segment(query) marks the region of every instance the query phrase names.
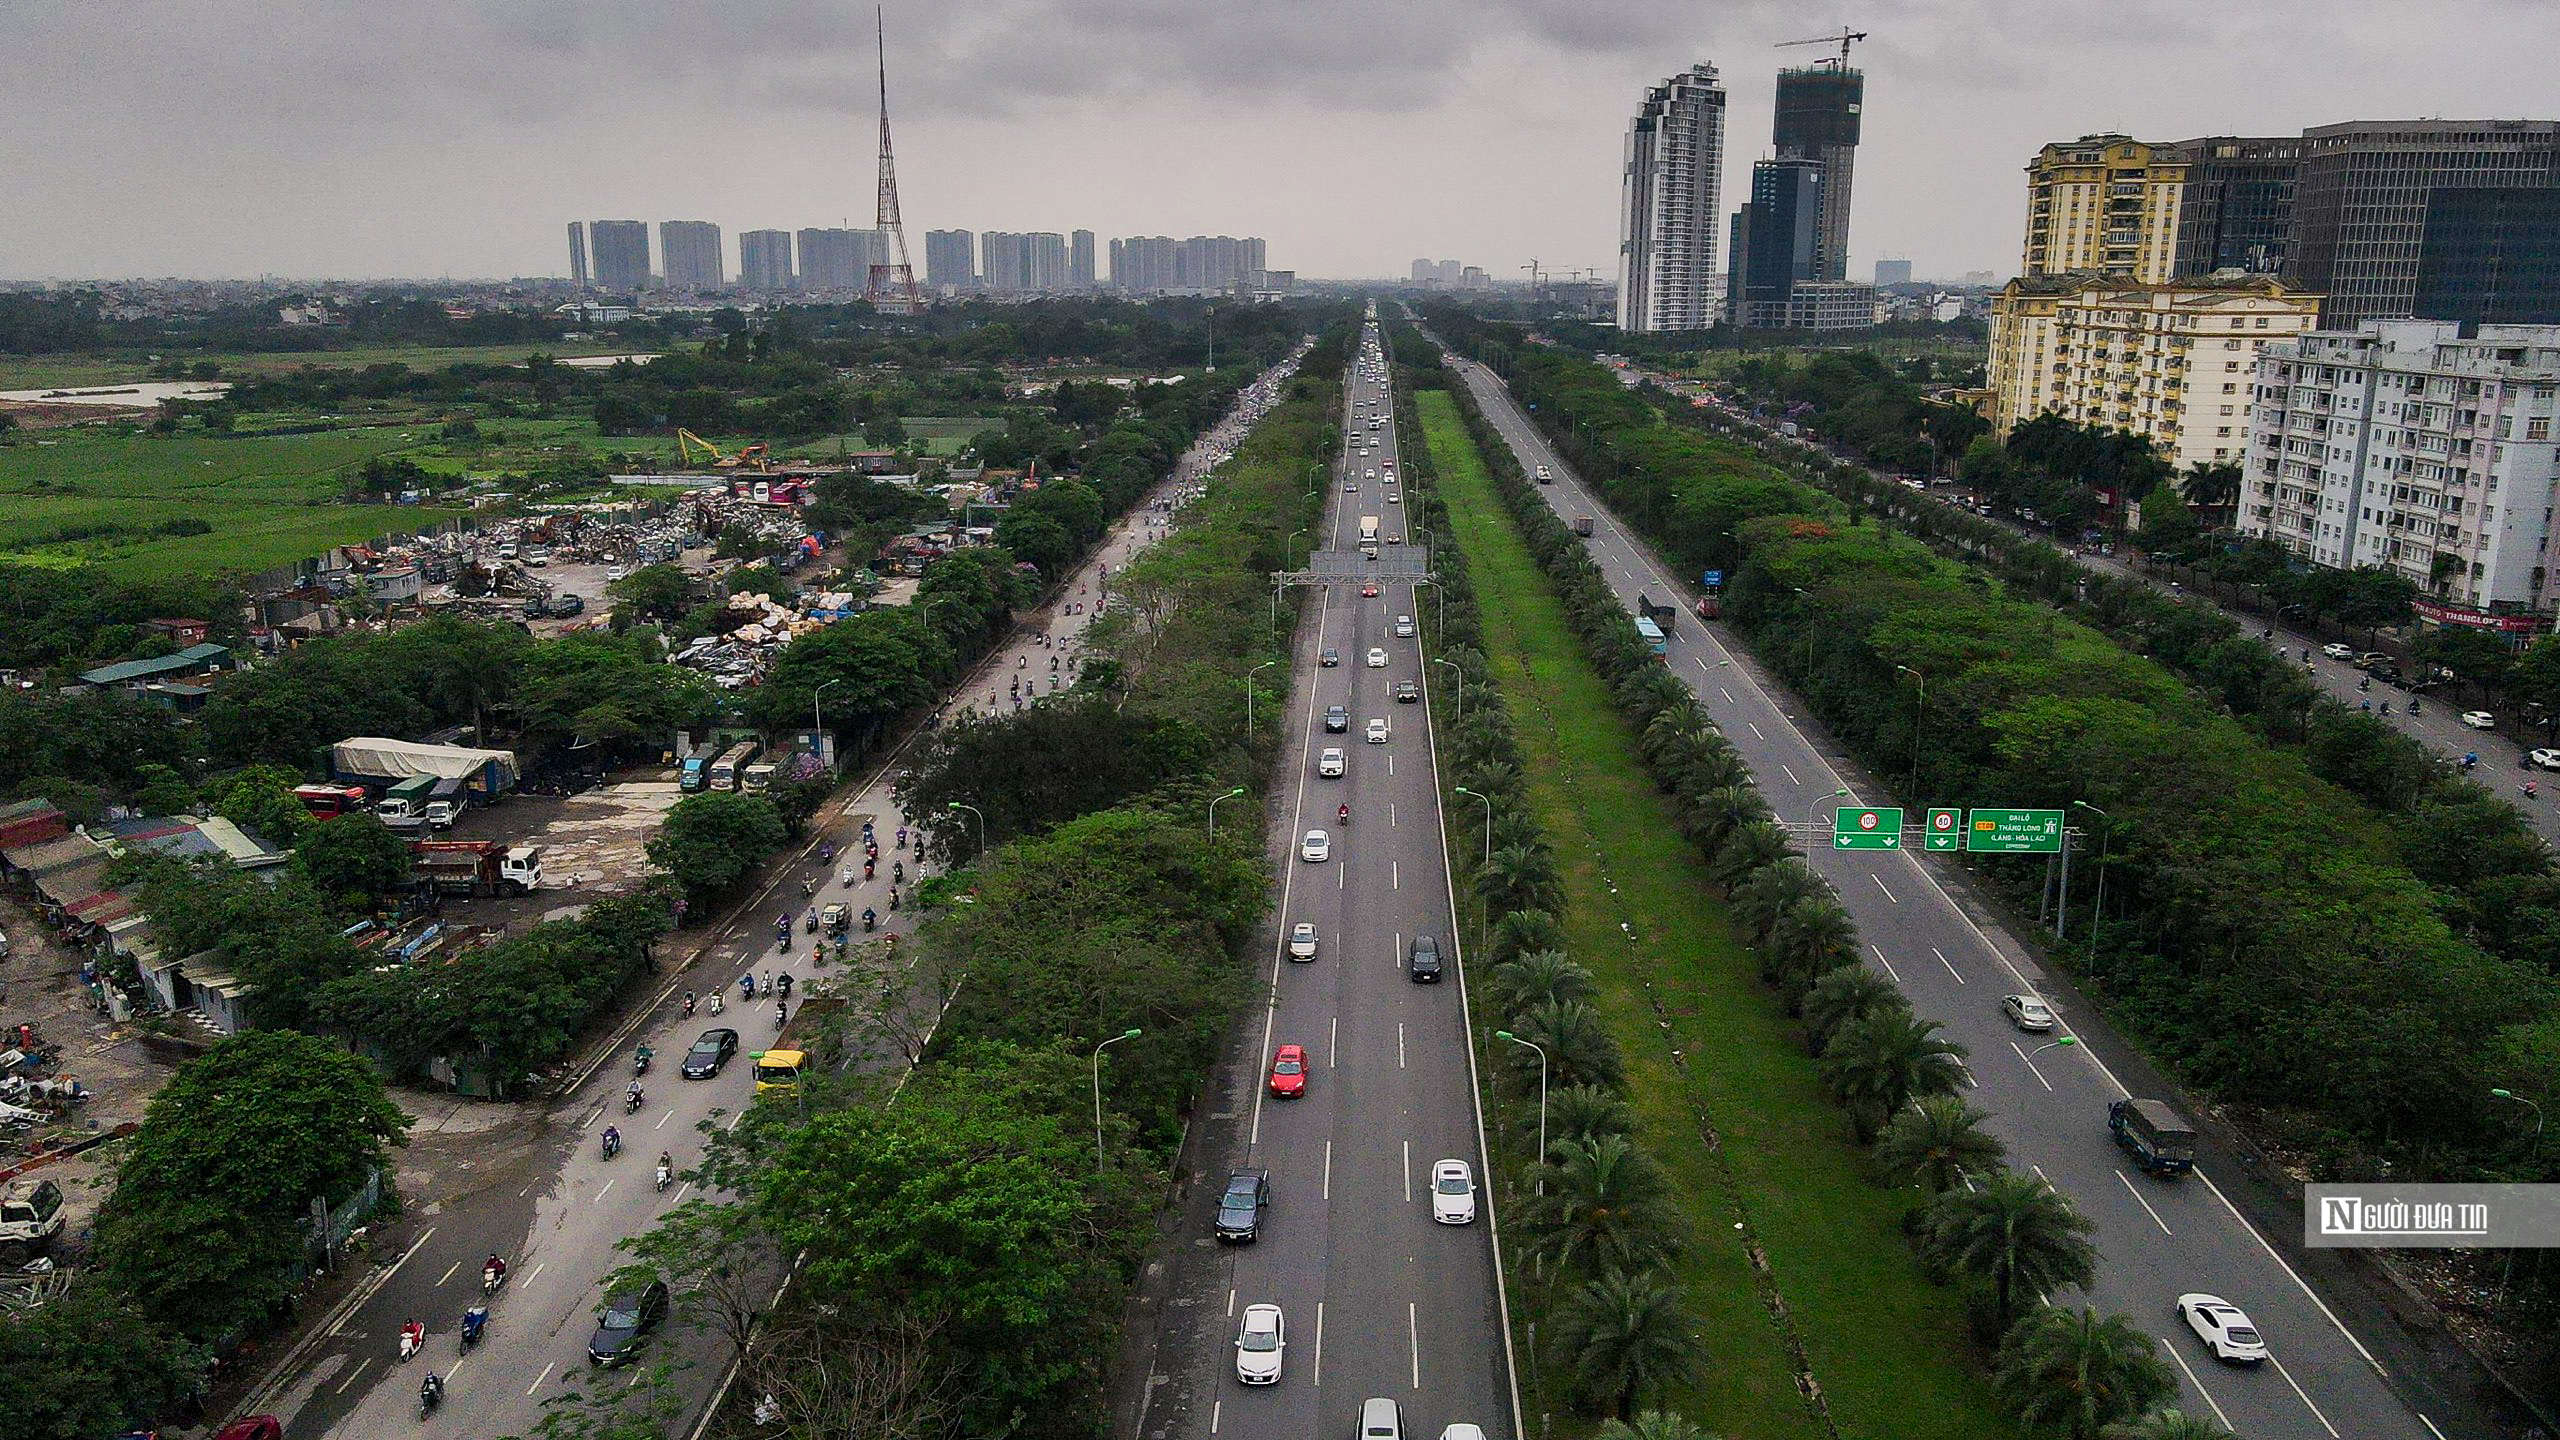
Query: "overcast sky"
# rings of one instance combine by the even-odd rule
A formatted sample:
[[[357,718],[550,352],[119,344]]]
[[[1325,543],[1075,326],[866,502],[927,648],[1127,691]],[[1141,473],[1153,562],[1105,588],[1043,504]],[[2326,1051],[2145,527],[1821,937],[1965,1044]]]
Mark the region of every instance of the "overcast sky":
[[[2040,143],[2110,129],[2161,140],[2213,133],[2283,133],[2348,118],[2550,117],[2560,110],[2560,6],[2545,0],[1867,0],[1834,6],[1772,0],[890,0],[890,94],[908,239],[918,269],[927,228],[1264,235],[1271,265],[1323,277],[1403,276],[1413,257],[1456,258],[1511,278],[1534,256],[1549,270],[1614,266],[1619,149],[1644,88],[1700,59],[1716,64],[1730,93],[1725,208],[1767,149],[1774,70],[1825,52],[1771,45],[1849,23],[1873,34],[1854,54],[1868,78],[1852,237],[1854,277],[1880,256],[1909,256],[1923,277],[2015,267],[2024,204],[2020,168]],[[871,221],[877,104],[869,6],[803,0],[94,0],[0,3],[0,277],[553,275],[565,273],[566,220],[700,218],[721,223],[733,273],[742,230]]]

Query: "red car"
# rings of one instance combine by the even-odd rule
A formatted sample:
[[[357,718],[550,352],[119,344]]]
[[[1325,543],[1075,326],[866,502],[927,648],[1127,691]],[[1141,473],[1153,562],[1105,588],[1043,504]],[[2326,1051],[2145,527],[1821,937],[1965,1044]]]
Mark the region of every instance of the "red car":
[[[1306,1083],[1306,1056],[1302,1046],[1295,1044],[1284,1044],[1277,1049],[1269,1080],[1270,1093],[1277,1098],[1297,1098],[1303,1094]]]
[[[1364,582],[1361,592],[1364,598],[1376,598],[1379,594],[1379,589],[1375,582]]]

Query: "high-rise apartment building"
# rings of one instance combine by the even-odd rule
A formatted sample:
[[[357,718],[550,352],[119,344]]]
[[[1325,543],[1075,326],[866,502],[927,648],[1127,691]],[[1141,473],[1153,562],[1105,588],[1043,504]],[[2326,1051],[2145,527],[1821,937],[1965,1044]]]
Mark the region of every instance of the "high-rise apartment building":
[[[975,259],[975,234],[962,228],[928,231],[925,244],[928,285],[938,291],[960,292],[975,289],[977,282]]]
[[[768,229],[743,232],[740,236],[740,283],[747,290],[768,294],[790,290],[795,282],[791,233],[787,231]]]
[[[1909,259],[1880,259],[1875,262],[1873,283],[1879,289],[1912,283],[1913,266]]]
[[[2560,121],[2349,121],[2306,130],[2293,204],[2293,237],[2288,269],[2328,296],[2322,324],[2331,329],[2348,329],[2365,319],[2406,316],[2413,312],[2423,251],[2429,242],[2428,211],[2431,196],[2446,190],[2472,188],[2546,189],[2560,185]]]
[[[1130,237],[1112,242],[1112,281],[1114,288],[1133,294],[1158,293],[1180,288],[1177,259],[1181,244],[1169,236]]]
[[[570,258],[570,280],[577,289],[584,290],[591,284],[585,226],[583,222],[567,222],[567,234]]]
[[[1068,288],[1069,248],[1065,237],[1056,233],[1041,232],[1023,235],[1025,290],[1038,294],[1058,293]]]
[[[2438,188],[2429,197],[2412,310],[2420,316],[2475,325],[2560,324],[2560,187],[2524,188]]]
[[[2029,209],[2021,274],[2028,277],[2095,273],[2148,285],[2172,278],[2188,161],[2184,152],[2117,134],[2101,134],[2043,147],[2028,167]]]
[[[1734,324],[1747,327],[1786,326],[1791,295],[1798,284],[1818,279],[1823,163],[1812,159],[1779,159],[1758,161],[1753,168],[1750,202],[1736,212],[1732,223],[1726,315]]]
[[[2141,435],[2181,472],[2196,464],[2239,461],[2249,445],[2251,397],[2261,346],[2292,340],[2315,324],[2320,298],[2265,275],[2149,284],[2086,273],[2013,279],[1993,302],[1988,367],[1994,429],[2001,434],[2041,413]]]
[[[1712,325],[1718,308],[1714,282],[1726,97],[1712,65],[1701,62],[1649,91],[1629,127],[1623,158],[1622,181],[1619,328],[1630,331],[1691,330]]]
[[[661,221],[659,228],[660,251],[664,282],[671,289],[714,290],[726,285],[721,227],[709,221]]]
[[[1813,273],[1809,278],[1818,281],[1843,281],[1846,277],[1855,150],[1860,139],[1863,86],[1862,71],[1835,64],[1782,70],[1778,76],[1772,141],[1776,159],[1818,161],[1821,175]]]
[[[2294,189],[2304,143],[2299,137],[2248,137],[2226,136],[2184,140],[2171,147],[2188,160],[2180,201],[2172,275],[2206,276],[2225,270],[2272,274],[2284,271],[2292,224]]]
[[[861,291],[868,287],[869,267],[883,257],[884,249],[876,231],[844,228],[804,228],[797,232],[799,284],[804,292]]]
[[[2448,320],[2367,321],[2354,330],[2317,330],[2262,350],[2254,377],[2255,404],[2238,515],[2240,533],[2270,538],[2297,556],[2329,568],[2388,567],[2434,598],[2418,605],[2422,620],[2506,632],[2521,645],[2553,607],[2554,511],[2560,502],[2560,326],[2481,326],[2470,337]]]
[[[1002,294],[1019,294],[1028,289],[1029,276],[1023,235],[1012,232],[984,231],[979,234],[981,284],[987,291]]]
[[[602,289],[619,292],[638,291],[651,287],[651,273],[649,235],[646,222],[631,220],[595,220],[588,227],[593,250],[593,271],[596,283]]]
[[[1069,238],[1068,287],[1085,292],[1094,289],[1097,283],[1097,265],[1096,234],[1089,230],[1079,229],[1072,232]]]

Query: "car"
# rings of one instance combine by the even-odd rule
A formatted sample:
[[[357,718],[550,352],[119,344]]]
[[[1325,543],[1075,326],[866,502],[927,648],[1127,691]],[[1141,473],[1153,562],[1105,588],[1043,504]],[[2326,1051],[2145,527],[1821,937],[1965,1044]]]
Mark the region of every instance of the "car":
[[[2177,1312],[2216,1358],[2231,1364],[2254,1365],[2267,1360],[2268,1352],[2258,1331],[2243,1311],[2220,1297],[2202,1292],[2179,1295]]]
[[[1539,484],[1552,483],[1553,476],[1548,466],[1540,464],[1535,467],[1534,478]]]
[[[2323,655],[2334,660],[2348,661],[2353,659],[2356,653],[2352,647],[2341,642],[2332,642],[2321,647]]]
[[[609,567],[606,573],[606,577],[609,582],[622,580],[628,576],[628,566],[617,564]]]
[[[1270,1200],[1269,1171],[1259,1169],[1241,1169],[1232,1172],[1220,1198],[1214,1229],[1215,1238],[1224,1243],[1251,1243],[1257,1239],[1259,1216]]]
[[[1346,493],[1358,493],[1358,482],[1351,480],[1347,480],[1343,483],[1342,490]]]
[[[1317,957],[1319,944],[1318,928],[1311,922],[1297,922],[1292,928],[1287,947],[1289,958],[1294,961],[1312,961]]]
[[[1377,598],[1380,592],[1376,582],[1372,581],[1363,582],[1360,593],[1365,598]]]
[[[1268,1079],[1270,1093],[1276,1098],[1298,1098],[1304,1094],[1306,1083],[1306,1054],[1302,1045],[1285,1044],[1277,1048]]]
[[[2560,770],[2560,749],[2542,748],[2531,752],[2530,761],[2538,768],[2549,770]]]
[[[214,1440],[283,1440],[284,1433],[280,1419],[271,1413],[246,1417],[233,1422],[215,1435]],[[157,1432],[137,1432],[143,1434],[156,1436]]]
[[[643,1283],[621,1285],[608,1293],[588,1346],[589,1359],[600,1368],[617,1368],[636,1360],[640,1340],[667,1317],[671,1292],[663,1279],[652,1278]]]
[[[1388,743],[1391,737],[1391,728],[1388,721],[1381,717],[1369,719],[1365,732],[1365,742],[1372,745]]]
[[[2369,671],[2390,663],[2390,657],[2382,652],[2372,651],[2358,654],[2351,662],[2355,668]]]
[[[1337,650],[1331,647],[1326,647],[1320,650],[1319,663],[1321,668],[1333,668],[1339,666],[1340,660]]]
[[[729,1028],[713,1028],[701,1033],[688,1051],[682,1066],[682,1077],[689,1080],[717,1077],[726,1062],[737,1054],[740,1047],[739,1031]]]
[[[1481,1426],[1466,1422],[1454,1422],[1445,1427],[1439,1436],[1439,1440],[1487,1440],[1486,1433]]]
[[[1274,1385],[1280,1379],[1285,1348],[1285,1323],[1282,1308],[1276,1304],[1258,1303],[1247,1306],[1243,1311],[1236,1340],[1236,1371],[1239,1382],[1246,1385]]]
[[[1386,496],[1386,503],[1392,506],[1401,504],[1400,496],[1397,492],[1390,491]]]
[[[1302,839],[1300,852],[1303,860],[1309,863],[1325,863],[1329,858],[1330,844],[1328,832],[1320,828],[1308,830]]]
[[[1400,1410],[1392,1398],[1374,1397],[1362,1401],[1357,1440],[1402,1440]]]
[[[1363,479],[1374,480],[1378,478],[1378,471],[1374,467],[1366,469]]]
[[[1415,983],[1437,983],[1442,977],[1442,962],[1435,938],[1427,934],[1417,934],[1410,945],[1408,963],[1409,979]]]
[[[2482,731],[2495,730],[2497,723],[2496,718],[2492,712],[2478,710],[2462,712],[2461,721],[2467,727]]]
[[[1472,1222],[1476,1214],[1475,1188],[1470,1167],[1464,1160],[1452,1158],[1436,1161],[1433,1166],[1430,1185],[1432,1217],[1437,1224],[1464,1225]]]
[[[1403,681],[1397,683],[1394,697],[1397,703],[1406,704],[1418,703],[1420,699],[1419,689],[1415,682]]]
[[[1337,704],[1328,707],[1324,719],[1324,729],[1329,733],[1347,733],[1349,726],[1349,716],[1346,706]]]
[[[2051,1031],[2056,1025],[2055,1015],[2047,1003],[2040,997],[2028,994],[2012,994],[2003,997],[2000,1003],[2001,1012],[2019,1030],[2033,1032]]]
[[[1321,751],[1318,764],[1319,778],[1342,778],[1347,770],[1347,758],[1345,750],[1340,747],[1327,747]]]
[[[1400,545],[1404,543],[1404,537],[1401,532],[1392,532],[1385,537],[1386,543],[1392,545]]]
[[[1393,625],[1393,634],[1398,638],[1411,638],[1416,634],[1415,623],[1410,615],[1397,615]]]
[[[1388,661],[1387,653],[1383,648],[1373,647],[1367,652],[1366,663],[1369,668],[1386,668]]]

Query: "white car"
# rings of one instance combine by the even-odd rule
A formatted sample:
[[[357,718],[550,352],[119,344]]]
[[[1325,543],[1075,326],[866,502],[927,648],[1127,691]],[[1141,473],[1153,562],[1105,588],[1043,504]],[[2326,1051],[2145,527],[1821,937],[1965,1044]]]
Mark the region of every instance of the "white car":
[[[2531,752],[2531,761],[2538,768],[2552,770],[2560,770],[2560,749],[2550,748],[2541,748]]]
[[[1293,961],[1312,961],[1317,957],[1319,942],[1317,928],[1312,922],[1298,922],[1292,928],[1286,952]]]
[[[1398,638],[1412,638],[1415,634],[1415,621],[1408,615],[1398,615],[1394,621],[1393,634]]]
[[[2056,1025],[2056,1018],[2048,1003],[2036,995],[2013,994],[2004,997],[2001,1002],[2002,1012],[2019,1030],[2031,1032],[2051,1031]]]
[[[2322,647],[2322,653],[2330,659],[2345,661],[2352,660],[2356,652],[2350,646],[2340,642],[2332,642]]]
[[[1328,860],[1330,848],[1329,835],[1324,829],[1309,829],[1302,839],[1300,852],[1303,860],[1310,863],[1323,863]]]
[[[1273,1385],[1280,1379],[1285,1349],[1285,1324],[1281,1306],[1261,1303],[1247,1306],[1243,1312],[1236,1341],[1236,1369],[1239,1382],[1248,1385]]]
[[[622,580],[628,576],[628,566],[617,564],[609,567],[606,573],[609,582]]]
[[[1345,774],[1347,763],[1346,751],[1340,747],[1328,747],[1320,752],[1318,770],[1321,778],[1340,778]]]
[[[1374,468],[1369,468],[1365,470],[1364,479],[1374,480],[1378,478],[1378,471]]]
[[[2180,1295],[2176,1304],[2181,1317],[2217,1359],[2234,1364],[2255,1365],[2266,1360],[2268,1353],[2261,1336],[2245,1313],[2221,1297],[2204,1293],[2191,1293]]]
[[[1369,668],[1386,668],[1388,662],[1387,653],[1383,648],[1373,647],[1367,651],[1366,664]]]
[[[2462,712],[2461,720],[2464,725],[2475,730],[2489,731],[2496,728],[2497,721],[2493,713],[2480,710]]]
[[[1383,718],[1373,718],[1367,722],[1365,734],[1366,743],[1376,745],[1385,744],[1389,742],[1391,732],[1389,722]]]
[[[1472,1223],[1476,1213],[1475,1189],[1470,1168],[1466,1161],[1452,1158],[1435,1162],[1432,1169],[1431,1202],[1433,1219],[1439,1224],[1462,1225]]]

